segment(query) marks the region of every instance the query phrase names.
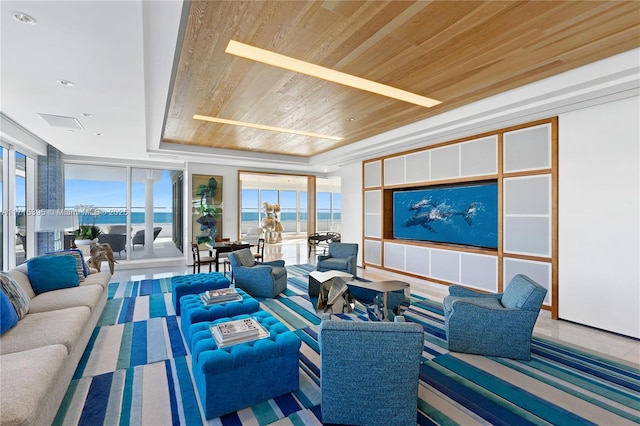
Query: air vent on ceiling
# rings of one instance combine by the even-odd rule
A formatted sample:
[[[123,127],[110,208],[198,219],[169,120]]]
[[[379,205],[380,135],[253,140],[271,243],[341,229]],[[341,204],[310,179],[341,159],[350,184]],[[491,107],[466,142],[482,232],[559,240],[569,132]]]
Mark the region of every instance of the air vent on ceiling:
[[[80,123],[76,118],[46,114],[42,113],[38,113],[37,115],[50,125],[55,127],[59,127],[67,129],[84,129]]]

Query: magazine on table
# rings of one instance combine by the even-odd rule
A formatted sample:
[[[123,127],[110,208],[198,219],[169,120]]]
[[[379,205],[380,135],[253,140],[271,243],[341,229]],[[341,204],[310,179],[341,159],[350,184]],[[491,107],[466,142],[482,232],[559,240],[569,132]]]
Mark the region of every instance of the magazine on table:
[[[269,336],[268,331],[254,318],[247,318],[243,319],[221,323],[210,327],[211,332],[219,348],[239,343],[260,339]]]
[[[241,300],[242,296],[237,292],[235,288],[226,288],[222,289],[212,290],[204,292],[200,296],[201,300],[206,304],[219,303],[233,301]]]

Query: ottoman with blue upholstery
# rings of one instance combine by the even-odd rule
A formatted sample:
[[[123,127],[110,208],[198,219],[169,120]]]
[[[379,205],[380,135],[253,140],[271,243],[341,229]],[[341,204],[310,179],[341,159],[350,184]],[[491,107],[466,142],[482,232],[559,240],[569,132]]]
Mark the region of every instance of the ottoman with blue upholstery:
[[[172,277],[171,281],[172,285],[172,299],[174,308],[177,316],[181,316],[180,305],[180,298],[185,295],[203,293],[208,290],[211,290],[230,287],[230,282],[222,273],[214,272],[206,273],[192,274]]]
[[[246,314],[214,321],[192,324],[189,330],[191,337],[192,371],[207,420],[215,418],[296,390],[299,386],[299,353],[301,341],[295,334],[266,311],[259,311],[251,315]],[[219,323],[253,316],[270,333],[269,337],[242,343],[218,349],[209,327]]]
[[[181,311],[181,326],[186,342],[190,347],[190,335],[188,332],[191,325],[200,322],[209,322],[217,319],[233,317],[242,314],[252,314],[260,309],[259,302],[241,289],[236,289],[242,300],[206,305],[200,300],[200,295],[185,295],[180,299]]]

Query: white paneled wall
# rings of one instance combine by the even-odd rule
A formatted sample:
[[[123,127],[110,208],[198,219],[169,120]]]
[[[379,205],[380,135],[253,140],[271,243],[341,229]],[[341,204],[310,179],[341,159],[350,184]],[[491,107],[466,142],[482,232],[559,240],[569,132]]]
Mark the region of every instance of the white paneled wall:
[[[382,174],[381,167],[381,161],[372,161],[374,162],[364,163],[364,188],[379,187],[382,181],[381,178]]]
[[[405,156],[405,182],[415,182],[428,181],[430,174],[430,159],[429,150],[410,154]]]
[[[551,124],[531,127],[504,133],[504,172],[512,172],[525,171],[551,168]]]
[[[467,177],[493,174],[497,173],[498,168],[497,163],[497,135],[460,143],[460,163],[461,176]]]
[[[551,233],[552,220],[551,213],[551,174],[511,178],[505,178],[503,183],[504,191],[504,253],[531,255],[550,257],[552,248]]]
[[[364,233],[365,237],[379,238],[382,236],[381,225],[382,217],[381,208],[382,204],[381,197],[381,191],[379,190],[364,191],[364,202],[365,206],[364,211]]]
[[[382,244],[380,241],[370,240],[365,240],[364,245],[364,259],[366,263],[378,266],[382,266],[382,257],[381,252]]]
[[[365,262],[395,271],[497,293],[501,280],[505,287],[515,274],[522,273],[530,276],[548,289],[546,304],[552,304],[553,202],[552,175],[553,153],[553,120],[545,123],[505,130],[471,139],[393,156],[364,163]],[[384,199],[385,190],[412,188],[450,182],[497,180],[502,193],[501,239],[498,250],[465,250],[426,242],[398,240],[389,235],[384,235],[382,224],[391,219],[385,218]]]

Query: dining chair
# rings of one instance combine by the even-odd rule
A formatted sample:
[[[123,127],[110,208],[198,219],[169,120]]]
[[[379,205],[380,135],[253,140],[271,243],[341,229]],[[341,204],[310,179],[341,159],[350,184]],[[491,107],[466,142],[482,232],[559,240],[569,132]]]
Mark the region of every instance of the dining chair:
[[[264,261],[265,238],[259,238],[258,240],[256,253],[253,254],[254,257],[256,261],[260,262]]]
[[[215,263],[218,260],[212,256],[200,256],[200,251],[197,243],[191,243],[192,250],[193,264],[193,273],[196,274],[196,267],[199,274],[200,272],[200,266],[204,264],[209,264],[209,272],[213,271],[211,265]]]

